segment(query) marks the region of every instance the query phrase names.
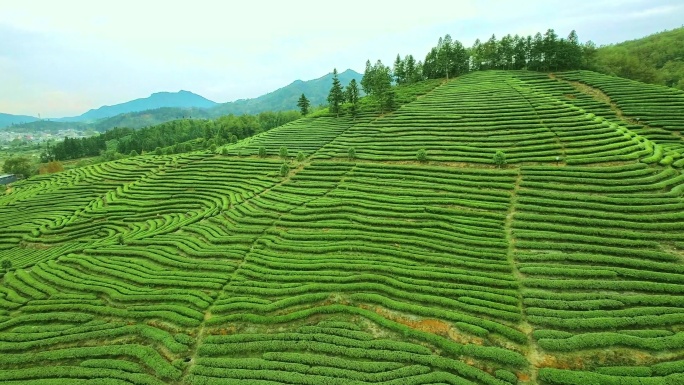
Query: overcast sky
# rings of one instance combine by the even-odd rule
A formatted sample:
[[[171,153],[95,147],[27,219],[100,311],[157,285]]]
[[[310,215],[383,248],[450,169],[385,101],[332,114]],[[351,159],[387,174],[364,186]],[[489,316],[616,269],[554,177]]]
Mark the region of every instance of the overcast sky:
[[[77,116],[89,109],[148,96],[154,92],[188,90],[218,102],[255,97],[284,86],[297,79],[307,80],[323,76],[335,67],[340,71],[350,68],[362,72],[367,59],[392,63],[397,54],[412,54],[421,60],[439,38],[447,33],[469,47],[476,38],[486,40],[493,32],[498,38],[508,33],[526,35],[552,28],[563,38],[574,28],[582,42],[591,40],[600,45],[623,41],[682,26],[684,19],[684,1],[676,0],[506,1],[482,0],[408,1],[350,0],[334,2],[312,1],[245,1],[197,0],[184,2],[143,0],[92,1],[52,0],[0,0],[0,112],[47,117]]]

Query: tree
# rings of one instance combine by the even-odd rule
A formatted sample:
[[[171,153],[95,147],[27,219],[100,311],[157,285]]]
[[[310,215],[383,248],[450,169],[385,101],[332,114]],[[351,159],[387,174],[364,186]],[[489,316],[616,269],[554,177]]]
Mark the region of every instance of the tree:
[[[302,94],[298,100],[297,105],[300,109],[301,114],[304,116],[308,114],[310,106],[310,102],[306,97],[304,93],[302,93]]]
[[[0,266],[3,270],[7,271],[11,269],[12,267],[12,262],[8,259],[4,259],[0,262]]]
[[[373,68],[372,68],[370,60],[367,60],[365,68],[364,74],[361,81],[361,87],[365,94],[371,94],[372,86]]]
[[[281,146],[279,152],[279,156],[282,158],[287,158],[288,156],[288,150],[286,146]]]
[[[34,165],[31,159],[25,156],[18,156],[16,157],[11,157],[5,160],[3,167],[3,172],[10,174],[20,175],[26,178],[34,174],[35,170]]]
[[[131,151],[129,155],[129,156],[134,157],[139,155],[137,151],[135,150],[131,150]]]
[[[209,148],[209,151],[213,153],[215,153],[217,149],[217,145],[214,143],[212,143]]]
[[[500,168],[505,164],[506,164],[506,156],[504,152],[499,150],[494,154],[493,159],[494,163]]]
[[[304,153],[300,151],[300,153],[299,151],[296,158],[298,162],[300,162],[304,161],[305,157],[306,157]]]
[[[260,146],[258,150],[258,154],[260,158],[265,158],[267,155],[266,148],[264,146]]]
[[[163,151],[161,147],[156,147],[155,151],[155,155],[159,156],[163,155]]]
[[[405,61],[402,60],[398,53],[393,66],[393,73],[396,84],[405,84],[407,81]]]
[[[280,171],[280,175],[284,177],[288,175],[290,170],[290,169],[287,163],[283,163],[281,166]]]
[[[333,74],[333,82],[327,99],[329,103],[330,112],[336,114],[339,118],[340,106],[344,100],[344,96],[342,87],[338,77],[338,73],[335,67]]]
[[[379,59],[374,66],[367,69],[361,82],[364,91],[377,100],[380,107],[381,113],[394,108],[394,90],[392,86],[392,76],[390,68],[385,66]]]
[[[421,162],[425,162],[427,159],[427,153],[425,149],[420,149],[417,153],[417,160]]]
[[[351,104],[351,113],[353,117],[357,116],[358,109],[359,91],[357,83],[355,79],[352,79],[345,89],[345,100]]]
[[[356,158],[356,154],[355,149],[354,147],[350,147],[348,151],[348,156],[349,160],[352,160]]]
[[[124,245],[125,241],[124,243],[124,238],[123,234],[119,234],[117,238],[117,243],[120,245]]]
[[[227,147],[222,147],[221,154],[221,155],[225,156],[229,155],[229,151]]]

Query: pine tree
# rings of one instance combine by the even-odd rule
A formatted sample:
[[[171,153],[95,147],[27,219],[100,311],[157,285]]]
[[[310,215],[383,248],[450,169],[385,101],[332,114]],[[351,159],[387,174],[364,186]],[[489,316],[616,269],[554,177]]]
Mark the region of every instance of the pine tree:
[[[393,67],[393,73],[396,84],[403,84],[407,83],[407,78],[406,73],[405,62],[401,58],[398,53]]]
[[[310,102],[306,97],[304,93],[303,92],[300,98],[299,98],[297,103],[297,107],[299,107],[302,115],[304,116],[308,114],[310,105]]]
[[[345,100],[351,104],[351,113],[353,117],[356,117],[358,108],[359,92],[358,86],[356,80],[352,79],[345,89]]]
[[[336,69],[334,69],[333,74],[333,82],[327,99],[330,105],[330,112],[336,114],[339,118],[340,106],[344,99],[343,90],[340,82],[338,78],[338,73]]]

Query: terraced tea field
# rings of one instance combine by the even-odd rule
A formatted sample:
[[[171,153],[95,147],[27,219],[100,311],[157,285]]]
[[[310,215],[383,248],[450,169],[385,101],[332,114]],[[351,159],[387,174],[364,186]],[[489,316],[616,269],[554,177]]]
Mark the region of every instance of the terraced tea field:
[[[168,156],[141,156],[17,182],[0,200],[0,257],[13,263],[0,282],[0,382],[10,384],[514,384],[684,384],[684,176],[681,169],[684,93],[587,72],[547,74],[495,71],[475,73],[424,88],[425,94],[382,116],[305,118],[225,148],[222,155],[201,152]],[[290,173],[281,177],[279,147],[308,156],[301,163],[290,159]],[[491,158],[497,149],[506,152],[508,165],[496,169]],[[427,162],[415,161],[419,149],[427,150]],[[356,158],[348,159],[349,147],[355,148]],[[263,146],[268,156],[256,156]]]

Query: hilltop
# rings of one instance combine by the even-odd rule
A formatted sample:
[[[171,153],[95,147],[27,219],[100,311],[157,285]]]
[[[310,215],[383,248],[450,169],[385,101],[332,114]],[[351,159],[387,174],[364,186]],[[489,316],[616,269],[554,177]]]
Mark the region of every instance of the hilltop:
[[[93,122],[99,119],[107,118],[122,114],[138,112],[163,108],[179,108],[183,109],[198,108],[204,109],[213,107],[218,104],[201,96],[188,91],[182,90],[178,92],[159,92],[151,94],[149,97],[141,98],[110,106],[103,106],[99,108],[90,110],[79,116],[56,119],[57,121],[70,122]]]
[[[22,115],[15,115],[3,113],[0,113],[0,128],[6,127],[15,124],[21,124],[33,122],[38,120],[38,118],[30,116]]]
[[[319,384],[485,384],[489,385],[676,384],[684,381],[682,317],[684,285],[684,187],[683,92],[586,71],[547,73],[491,70],[398,86],[396,110],[381,114],[364,103],[357,117],[317,113],[215,150],[181,154],[136,156],[18,182],[0,200],[0,257],[13,265],[0,281],[0,378],[18,383],[43,384],[63,381],[151,384]],[[493,158],[497,150],[505,153],[506,163],[497,168]]]
[[[214,116],[232,114],[238,115],[245,114],[255,114],[268,111],[282,111],[294,109],[296,108],[298,98],[304,93],[313,106],[323,105],[327,103],[326,99],[332,82],[332,72],[319,78],[307,81],[297,80],[286,86],[269,93],[256,98],[239,100],[222,104],[213,108],[211,112]],[[353,78],[359,83],[363,75],[348,68],[346,71],[340,73],[338,76],[342,86],[346,86]]]

